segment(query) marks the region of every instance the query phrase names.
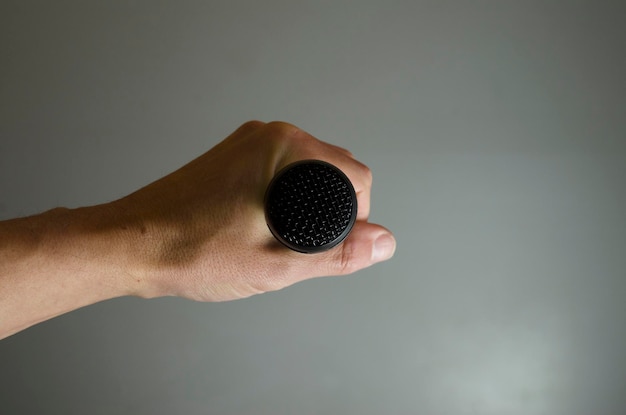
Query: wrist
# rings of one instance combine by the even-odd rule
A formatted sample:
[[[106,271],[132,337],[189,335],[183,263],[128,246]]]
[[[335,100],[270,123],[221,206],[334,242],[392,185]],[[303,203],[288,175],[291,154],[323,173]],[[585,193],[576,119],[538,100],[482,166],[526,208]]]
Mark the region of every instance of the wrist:
[[[53,238],[60,238],[60,244],[63,248],[83,270],[90,274],[95,286],[100,286],[104,299],[129,295],[147,298],[156,297],[160,295],[149,277],[147,262],[152,244],[148,241],[154,237],[148,230],[141,216],[126,209],[121,200],[99,205],[74,209],[55,209],[49,213],[58,216],[52,222],[56,224],[54,229],[50,232]]]
[[[32,325],[78,308],[116,297],[133,294],[131,282],[137,273],[129,254],[130,241],[124,230],[117,227],[107,205],[76,209],[57,208],[34,216],[0,222],[0,339]]]
[[[38,228],[39,239],[37,251],[40,258],[47,263],[54,265],[58,272],[67,275],[66,283],[69,289],[73,288],[78,292],[83,291],[86,300],[90,303],[127,295],[138,295],[138,287],[144,279],[133,251],[135,247],[133,239],[134,229],[117,211],[111,203],[71,209],[65,208],[56,208],[41,214],[34,218]]]
[[[159,213],[157,200],[147,203],[135,200],[131,196],[109,203],[92,207],[78,209],[73,213],[79,218],[77,222],[81,228],[78,232],[81,236],[90,235],[92,251],[98,253],[95,263],[103,264],[110,271],[106,277],[116,288],[119,296],[127,295],[145,298],[152,298],[176,294],[171,286],[169,255],[172,246],[180,243],[179,234],[188,234],[172,224]]]
[[[119,224],[109,203],[95,206],[70,209],[64,208],[57,208],[42,214],[42,220],[44,229],[41,246],[45,257],[54,257],[58,267],[68,271],[68,275],[74,275],[77,284],[81,282],[90,286],[90,291],[98,295],[97,301],[132,294],[130,279],[137,273],[132,263],[130,232]]]

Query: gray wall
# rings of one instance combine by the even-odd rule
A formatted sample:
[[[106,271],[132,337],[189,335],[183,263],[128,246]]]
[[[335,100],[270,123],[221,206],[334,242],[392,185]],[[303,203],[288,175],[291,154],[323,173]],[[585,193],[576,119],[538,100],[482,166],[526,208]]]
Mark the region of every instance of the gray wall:
[[[0,11],[0,219],[30,214],[58,206],[81,206],[115,199],[175,169],[211,147],[246,119],[286,120],[319,137],[352,150],[374,173],[372,220],[392,228],[399,242],[395,258],[349,277],[308,281],[276,293],[224,304],[198,304],[178,299],[118,299],[82,309],[0,341],[0,413],[5,414],[588,414],[614,414],[626,412],[626,46],[624,1],[247,1],[96,2],[2,1]]]

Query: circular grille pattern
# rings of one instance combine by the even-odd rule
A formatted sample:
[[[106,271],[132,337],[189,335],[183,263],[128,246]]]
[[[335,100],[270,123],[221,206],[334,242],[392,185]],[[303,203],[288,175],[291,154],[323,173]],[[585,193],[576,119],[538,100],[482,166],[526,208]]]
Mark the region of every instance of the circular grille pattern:
[[[309,253],[330,249],[340,243],[349,233],[356,219],[357,205],[355,191],[348,178],[337,168],[326,162],[315,160],[306,160],[288,166],[277,174],[268,187],[265,200],[266,218],[270,230],[278,240],[293,250]]]

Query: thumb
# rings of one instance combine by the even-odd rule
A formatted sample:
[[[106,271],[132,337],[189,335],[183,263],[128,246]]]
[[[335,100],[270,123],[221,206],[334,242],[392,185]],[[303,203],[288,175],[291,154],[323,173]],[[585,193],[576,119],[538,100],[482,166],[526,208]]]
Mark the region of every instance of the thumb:
[[[318,262],[316,267],[312,267],[315,273],[312,277],[319,276],[344,275],[352,273],[381,261],[387,260],[393,256],[396,246],[396,242],[391,232],[382,226],[357,220],[349,236],[338,246],[322,254],[317,254],[312,257]]]

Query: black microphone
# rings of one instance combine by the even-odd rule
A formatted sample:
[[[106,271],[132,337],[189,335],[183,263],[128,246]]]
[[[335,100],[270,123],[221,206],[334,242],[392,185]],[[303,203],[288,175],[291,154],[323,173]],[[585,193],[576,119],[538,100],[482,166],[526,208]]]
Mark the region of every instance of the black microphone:
[[[278,241],[293,250],[304,253],[316,253],[330,249],[342,242],[349,234],[356,220],[357,208],[356,194],[353,185],[343,172],[331,164],[318,160],[302,160],[289,165],[278,172],[268,186],[265,196],[265,214],[268,227]]]

